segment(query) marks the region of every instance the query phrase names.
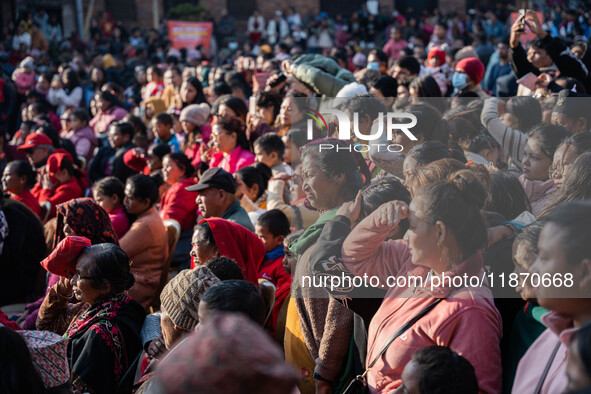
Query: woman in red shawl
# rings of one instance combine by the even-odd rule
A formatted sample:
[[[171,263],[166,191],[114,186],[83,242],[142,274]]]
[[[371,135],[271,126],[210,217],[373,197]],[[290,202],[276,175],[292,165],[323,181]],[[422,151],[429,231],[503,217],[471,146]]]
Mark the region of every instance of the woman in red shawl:
[[[118,240],[111,223],[108,213],[93,200],[89,198],[78,198],[59,205],[57,206],[56,227],[53,241],[52,250],[67,236],[83,236],[89,239],[93,245],[104,243],[112,243],[118,245]],[[25,329],[34,329],[38,311],[44,297],[35,302],[27,305],[27,310],[30,314],[26,318],[24,326]],[[58,282],[60,277],[58,275],[50,274],[48,280],[48,288]]]
[[[192,260],[191,269],[198,265],[202,265],[211,259],[218,256],[222,256],[230,258],[236,262],[242,271],[244,279],[258,285],[258,269],[265,256],[265,248],[261,240],[252,232],[237,224],[221,218],[208,218],[202,220],[195,228],[193,235],[192,242],[193,247],[191,251]]]

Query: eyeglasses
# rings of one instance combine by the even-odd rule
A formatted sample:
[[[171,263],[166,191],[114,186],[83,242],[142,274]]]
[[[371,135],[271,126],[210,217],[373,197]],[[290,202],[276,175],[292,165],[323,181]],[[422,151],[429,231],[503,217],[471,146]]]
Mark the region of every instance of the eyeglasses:
[[[563,175],[565,170],[565,167],[574,163],[565,163],[561,161],[559,163],[553,164],[549,167],[549,173],[548,171],[549,177],[550,179],[554,178],[554,174],[556,173],[558,175]]]

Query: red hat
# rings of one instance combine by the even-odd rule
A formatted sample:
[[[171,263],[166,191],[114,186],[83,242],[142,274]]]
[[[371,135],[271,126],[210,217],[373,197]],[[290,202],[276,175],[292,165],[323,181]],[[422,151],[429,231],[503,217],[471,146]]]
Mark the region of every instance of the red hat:
[[[72,277],[76,271],[76,262],[78,257],[84,248],[91,246],[91,242],[87,237],[73,236],[68,236],[59,243],[49,256],[44,259],[41,264],[45,269],[51,273],[64,277]]]
[[[442,51],[439,46],[434,46],[428,53],[428,60],[431,60],[431,58],[436,57],[439,59],[440,65],[442,65],[446,63],[446,52]]]
[[[129,149],[123,156],[123,160],[125,165],[131,169],[138,172],[143,173],[146,167],[147,159],[143,157],[136,155],[135,149]]]
[[[476,58],[472,57],[473,58],[464,58],[458,62],[455,68],[456,71],[462,71],[467,74],[470,78],[475,84],[479,84],[482,80],[484,76],[485,72],[485,68],[482,62]]]
[[[69,153],[57,152],[59,153],[54,153],[49,156],[47,162],[47,168],[50,174],[54,174],[58,172],[62,166],[63,159],[68,159],[73,165],[74,163],[72,157]]]
[[[44,145],[48,145],[53,146],[51,139],[43,133],[30,133],[26,138],[24,144],[20,145],[16,150],[22,151],[33,148],[37,146]]]

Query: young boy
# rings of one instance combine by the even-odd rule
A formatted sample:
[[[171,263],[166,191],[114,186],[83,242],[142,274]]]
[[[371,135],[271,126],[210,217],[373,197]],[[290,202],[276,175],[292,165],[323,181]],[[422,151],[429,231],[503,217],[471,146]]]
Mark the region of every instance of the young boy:
[[[283,161],[283,157],[285,150],[285,145],[281,137],[273,133],[267,133],[255,140],[254,145],[255,161],[260,162],[268,166],[272,171],[272,178],[285,177],[289,177],[294,173],[291,167]],[[283,199],[287,204],[292,200],[290,190],[292,185],[290,180],[284,183],[283,192]],[[269,189],[269,193],[282,192],[279,190],[273,190]]]
[[[180,145],[176,136],[172,129],[173,129],[173,120],[172,116],[166,113],[159,113],[153,120],[153,132],[155,137],[154,144],[163,143],[168,144],[171,148],[172,153],[180,152]]]
[[[275,209],[266,212],[260,216],[255,227],[255,234],[262,240],[265,247],[266,254],[263,262],[259,269],[259,278],[268,280],[276,286],[275,299],[276,299],[272,314],[272,318],[267,323],[267,327],[270,331],[272,335],[274,335],[279,312],[286,298],[290,291],[291,281],[291,274],[287,273],[283,266],[284,254],[284,248],[283,243],[286,237],[290,232],[289,220],[284,213],[279,210]]]

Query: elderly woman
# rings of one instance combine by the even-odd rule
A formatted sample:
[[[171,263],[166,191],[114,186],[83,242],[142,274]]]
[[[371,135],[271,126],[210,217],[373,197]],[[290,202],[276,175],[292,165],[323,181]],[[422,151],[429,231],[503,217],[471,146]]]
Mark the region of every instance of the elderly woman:
[[[319,150],[319,142],[306,145],[302,153],[302,188],[310,205],[314,208],[323,212],[315,223],[306,230],[289,248],[298,258],[292,283],[293,294],[288,308],[286,325],[285,346],[286,359],[304,373],[312,378],[299,386],[301,393],[337,391],[344,379],[339,379],[349,352],[353,322],[353,313],[336,300],[327,298],[322,288],[318,293],[312,288],[303,286],[300,280],[303,276],[313,277],[313,273],[310,261],[313,255],[314,248],[325,224],[334,218],[337,208],[355,197],[363,183],[356,161],[352,154],[343,148],[346,143],[334,139],[334,144],[340,144],[341,149]]]
[[[121,247],[129,256],[132,263],[131,269],[136,278],[136,282],[129,293],[132,298],[139,302],[146,308],[154,301],[160,282],[160,278],[163,267],[168,255],[167,233],[162,221],[155,207],[159,197],[158,187],[154,180],[146,175],[135,175],[126,181],[124,204],[126,212],[136,217],[129,230],[120,240]]]
[[[469,360],[474,367],[481,392],[496,393],[501,391],[501,364],[499,343],[501,336],[501,317],[493,302],[491,290],[486,287],[471,287],[464,281],[457,289],[440,280],[443,274],[449,278],[476,276],[480,278],[484,275],[482,251],[487,241],[486,225],[480,212],[487,195],[486,188],[470,170],[462,170],[451,175],[448,181],[437,181],[419,189],[409,205],[400,201],[387,202],[363,219],[347,237],[342,247],[342,261],[356,275],[377,276],[382,283],[394,277],[398,286],[389,287],[385,298],[369,326],[366,366],[377,360],[366,375],[370,392],[389,392],[401,385],[401,373],[417,349],[435,345],[449,347]],[[424,315],[390,345],[384,353],[380,351],[392,334],[425,311]],[[391,231],[397,229],[402,219],[408,219],[410,226],[403,240],[386,240]],[[349,223],[358,219],[360,206],[355,209],[344,207],[336,213],[349,219]],[[412,282],[406,278],[422,278],[422,281]]]
[[[118,246],[111,244],[100,244],[81,248],[78,243],[62,253],[50,256],[49,268],[56,273],[69,275],[51,287],[41,307],[37,322],[37,329],[51,331],[68,338],[68,358],[73,386],[80,392],[101,393],[114,393],[119,385],[126,386],[121,380],[141,348],[140,332],[145,315],[143,308],[123,292],[133,286],[134,278],[130,271],[130,261],[125,252]],[[73,297],[80,302],[74,304],[69,302]],[[62,243],[71,241],[69,236]],[[91,243],[86,238],[86,246]]]
[[[57,206],[56,211],[55,227],[53,237],[53,242],[47,244],[49,250],[54,250],[61,241],[67,236],[83,236],[89,239],[93,245],[101,243],[109,243],[118,244],[117,237],[114,231],[109,217],[107,212],[93,200],[89,198],[77,198]],[[27,304],[26,319],[24,325],[24,329],[34,329],[37,313],[43,299],[42,298],[28,305]],[[53,286],[59,279],[58,275],[50,274],[48,280],[48,287]],[[47,226],[48,231],[51,226]]]
[[[258,285],[258,269],[262,262],[265,256],[265,248],[262,241],[252,232],[240,225],[221,218],[208,218],[202,220],[195,228],[193,235],[191,255],[193,259],[192,264],[192,268],[198,265],[204,265],[210,260],[215,257],[221,256],[230,258],[236,262],[241,269],[244,279]]]

